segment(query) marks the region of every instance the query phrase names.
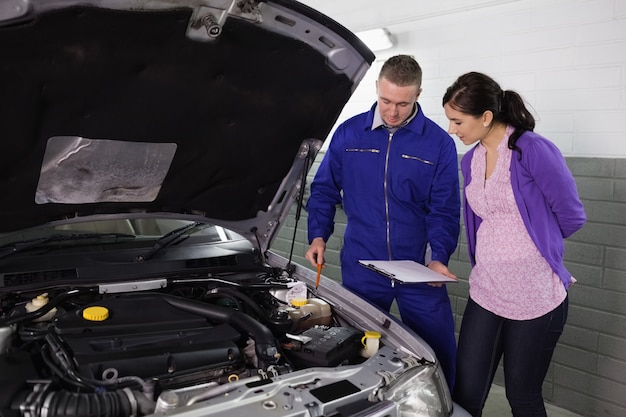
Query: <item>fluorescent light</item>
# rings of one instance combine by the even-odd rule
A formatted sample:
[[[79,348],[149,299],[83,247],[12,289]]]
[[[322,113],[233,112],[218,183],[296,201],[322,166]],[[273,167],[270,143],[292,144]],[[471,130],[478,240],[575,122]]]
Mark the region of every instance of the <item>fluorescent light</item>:
[[[393,47],[393,40],[392,36],[389,31],[385,28],[379,28],[358,32],[356,32],[356,36],[362,40],[372,51],[377,51],[387,49]]]

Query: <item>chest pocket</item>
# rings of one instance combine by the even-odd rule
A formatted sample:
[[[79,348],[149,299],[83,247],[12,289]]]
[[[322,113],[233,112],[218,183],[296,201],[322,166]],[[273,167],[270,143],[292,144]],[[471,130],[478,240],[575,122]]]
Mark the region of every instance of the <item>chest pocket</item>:
[[[382,187],[384,170],[384,163],[385,155],[382,149],[374,147],[361,147],[357,148],[345,148],[343,167],[343,188],[350,191],[361,194],[371,192],[378,186]]]
[[[388,178],[391,185],[391,191],[399,200],[407,202],[424,202],[428,200],[435,174],[436,168],[436,159],[427,154],[407,153],[401,153],[389,162]]]

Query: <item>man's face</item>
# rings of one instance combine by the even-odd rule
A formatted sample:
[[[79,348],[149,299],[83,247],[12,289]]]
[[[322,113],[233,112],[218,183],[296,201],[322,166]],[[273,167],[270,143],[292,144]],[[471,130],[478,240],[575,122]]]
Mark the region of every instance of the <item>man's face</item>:
[[[413,107],[421,92],[421,88],[417,85],[403,86],[399,86],[389,81],[384,76],[376,81],[376,87],[378,98],[378,106],[380,114],[384,122],[387,126],[394,127],[401,125],[412,113]]]

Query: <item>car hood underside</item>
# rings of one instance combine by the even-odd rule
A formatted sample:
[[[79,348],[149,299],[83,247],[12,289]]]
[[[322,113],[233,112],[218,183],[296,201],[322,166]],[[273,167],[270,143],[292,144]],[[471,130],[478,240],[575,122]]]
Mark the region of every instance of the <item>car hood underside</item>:
[[[0,233],[57,220],[89,215],[137,212],[185,213],[232,222],[254,218],[269,208],[306,139],[324,139],[374,57],[356,38],[335,22],[296,2],[212,1],[183,2],[97,1],[67,7],[68,2],[34,1],[14,17],[4,10],[0,16],[0,92],[0,147],[0,193],[11,201],[0,208]],[[321,143],[313,142],[317,151]]]

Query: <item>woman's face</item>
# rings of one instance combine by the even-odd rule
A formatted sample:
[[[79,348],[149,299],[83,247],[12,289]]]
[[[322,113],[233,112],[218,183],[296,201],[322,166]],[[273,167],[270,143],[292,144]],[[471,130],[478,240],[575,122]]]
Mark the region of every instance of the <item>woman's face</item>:
[[[451,107],[449,103],[445,103],[444,108],[445,114],[449,121],[448,133],[455,134],[464,145],[471,145],[483,139],[486,134],[489,130],[488,126],[483,126],[486,122],[484,116],[475,116],[463,113]]]

